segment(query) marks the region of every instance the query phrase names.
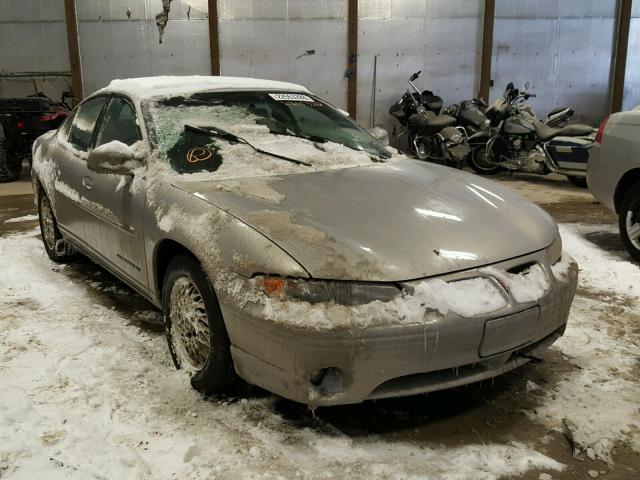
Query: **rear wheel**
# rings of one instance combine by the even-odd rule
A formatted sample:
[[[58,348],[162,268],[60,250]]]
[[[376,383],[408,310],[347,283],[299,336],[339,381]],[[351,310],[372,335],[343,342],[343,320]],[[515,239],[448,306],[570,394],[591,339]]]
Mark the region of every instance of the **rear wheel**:
[[[635,260],[640,261],[640,182],[636,182],[625,194],[620,205],[619,214],[619,227],[621,236],[623,243],[630,254]]]
[[[582,177],[567,175],[568,180],[574,185],[582,188],[586,188],[588,187],[586,177]]]
[[[45,193],[41,193],[38,198],[38,208],[40,228],[45,250],[50,259],[59,263],[67,261],[73,256],[72,248],[65,242],[58,228],[54,213],[49,198]]]
[[[6,139],[0,139],[0,183],[5,183],[17,180],[20,176],[22,168],[22,161],[20,157],[16,155],[12,155],[8,150],[8,144]]]
[[[183,255],[178,255],[170,262],[164,282],[162,298],[165,329],[169,350],[176,368],[186,370],[191,376],[191,385],[197,390],[206,395],[221,393],[230,387],[236,378],[230,351],[230,341],[226,330],[218,301],[210,282],[200,265],[193,258]]]
[[[487,156],[487,150],[486,145],[482,145],[472,150],[471,154],[469,158],[469,164],[474,171],[481,174],[497,174],[500,170],[500,166],[491,161]]]

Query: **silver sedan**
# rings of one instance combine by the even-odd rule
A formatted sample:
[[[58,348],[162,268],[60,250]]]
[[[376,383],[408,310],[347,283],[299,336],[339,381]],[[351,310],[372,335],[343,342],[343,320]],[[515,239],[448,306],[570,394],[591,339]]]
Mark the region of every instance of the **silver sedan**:
[[[45,250],[53,261],[64,261],[78,252],[93,259],[163,310],[169,349],[176,367],[190,371],[192,387],[206,394],[223,392],[239,377],[282,396],[313,406],[355,403],[370,399],[414,394],[462,385],[493,377],[535,359],[564,332],[577,281],[577,265],[563,251],[558,229],[552,218],[536,206],[492,182],[445,167],[408,159],[380,143],[346,115],[300,86],[278,82],[220,77],[163,77],[116,81],[84,100],[61,127],[35,141],[32,174]]]
[[[618,215],[620,235],[625,246],[630,254],[635,260],[640,261],[640,140],[637,136],[640,132],[640,106],[633,111],[616,113],[605,119],[600,126],[594,146],[591,151],[588,165],[587,178],[590,191],[601,203]]]

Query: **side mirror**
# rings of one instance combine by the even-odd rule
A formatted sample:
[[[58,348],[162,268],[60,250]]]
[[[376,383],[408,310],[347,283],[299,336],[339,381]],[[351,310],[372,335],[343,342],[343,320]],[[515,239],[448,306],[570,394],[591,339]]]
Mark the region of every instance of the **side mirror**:
[[[134,171],[142,166],[141,155],[132,147],[118,141],[113,141],[93,149],[89,153],[87,161],[87,166],[91,171],[102,174],[133,175]]]
[[[373,136],[379,143],[386,147],[389,146],[389,139],[388,132],[384,129],[379,127],[375,127],[367,130],[369,134]]]

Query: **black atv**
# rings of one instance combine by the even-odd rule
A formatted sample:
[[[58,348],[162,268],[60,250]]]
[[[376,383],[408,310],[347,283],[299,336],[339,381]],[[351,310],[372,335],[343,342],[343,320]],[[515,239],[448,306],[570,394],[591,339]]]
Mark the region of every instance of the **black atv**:
[[[54,102],[44,94],[40,93],[38,95],[22,98],[0,98],[0,183],[15,181],[19,178],[22,168],[23,159],[27,158],[31,163],[31,149],[33,141],[41,135],[52,129],[56,129],[69,114],[71,109],[66,100],[71,97],[67,93],[63,94],[62,102]]]

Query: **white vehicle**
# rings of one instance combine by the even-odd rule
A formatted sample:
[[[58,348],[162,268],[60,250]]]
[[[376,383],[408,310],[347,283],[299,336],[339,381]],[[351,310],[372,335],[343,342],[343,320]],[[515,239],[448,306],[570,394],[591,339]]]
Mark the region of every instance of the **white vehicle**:
[[[633,111],[616,113],[605,119],[600,126],[588,164],[587,179],[589,188],[594,197],[618,215],[620,232],[623,243],[633,258],[640,261],[640,106]]]

